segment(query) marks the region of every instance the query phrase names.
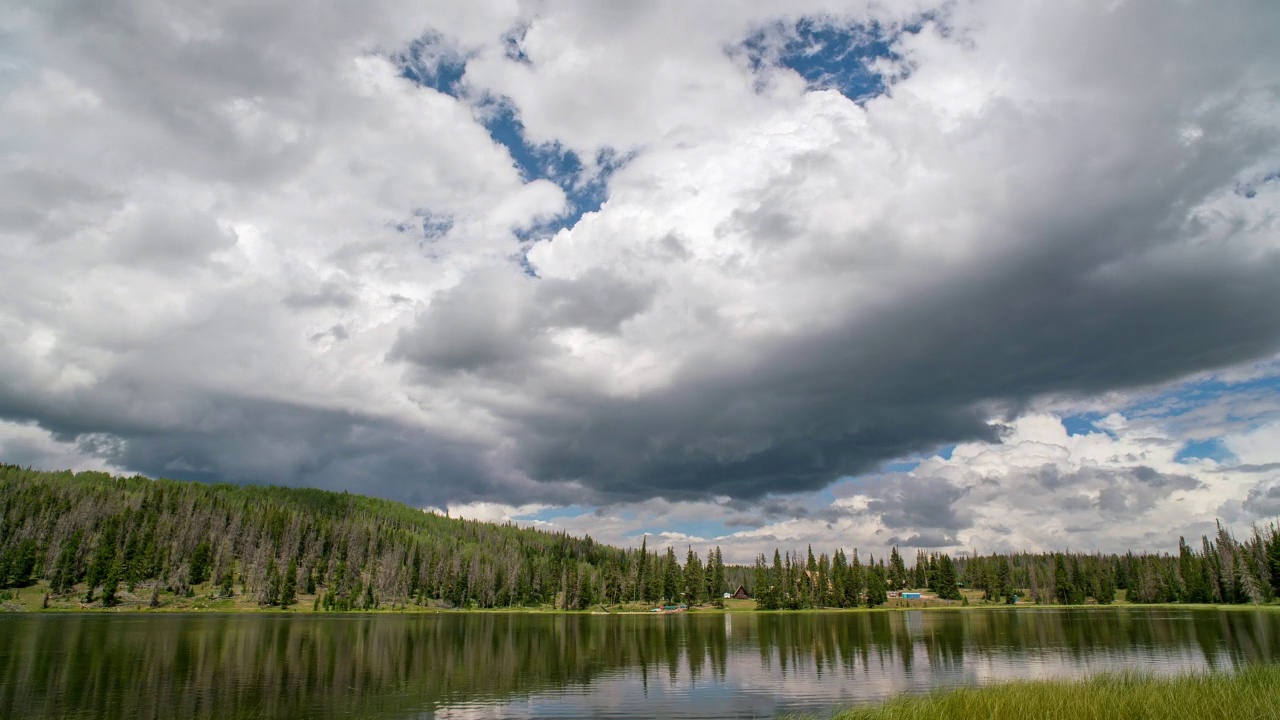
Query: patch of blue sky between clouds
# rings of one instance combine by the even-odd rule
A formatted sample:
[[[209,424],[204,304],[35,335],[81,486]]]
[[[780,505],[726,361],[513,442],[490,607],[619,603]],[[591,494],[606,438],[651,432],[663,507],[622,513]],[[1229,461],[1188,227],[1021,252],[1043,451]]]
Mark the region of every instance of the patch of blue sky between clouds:
[[[1228,464],[1238,462],[1237,458],[1233,455],[1220,438],[1214,438],[1207,440],[1189,441],[1178,451],[1174,458],[1175,462],[1184,463],[1190,463],[1197,460],[1212,460],[1220,464]]]
[[[910,472],[920,465],[921,460],[915,459],[909,459],[907,460],[901,460],[884,463],[881,467],[881,472],[888,473],[905,473]]]
[[[481,89],[468,86],[465,79],[469,54],[457,48],[437,33],[427,33],[392,58],[401,69],[402,76],[416,83],[453,97],[472,106],[492,139],[505,148],[526,183],[538,180],[549,180],[561,188],[567,199],[565,211],[556,216],[517,230],[517,238],[523,242],[550,236],[562,229],[573,227],[585,213],[597,211],[607,198],[609,177],[629,161],[633,155],[618,152],[612,148],[603,148],[587,163],[576,151],[565,148],[559,141],[530,142],[517,108],[509,98],[495,96]],[[523,28],[517,28],[503,38],[505,56],[513,62],[529,64],[530,60],[521,47]]]
[[[492,139],[506,148],[526,183],[541,179],[550,180],[564,191],[567,201],[567,211],[554,218],[518,232],[522,240],[551,235],[560,229],[572,227],[585,213],[597,211],[606,199],[609,178],[630,160],[631,155],[621,155],[609,147],[599,151],[591,164],[584,163],[576,151],[567,149],[559,142],[537,143],[530,142],[517,110],[507,98],[488,98],[483,103],[484,116],[483,122]]]
[[[1269,374],[1234,382],[1214,377],[1187,383],[1124,408],[1119,412],[1128,417],[1139,417],[1159,419],[1173,419],[1209,405],[1234,399],[1246,399],[1252,397],[1277,397],[1280,393],[1280,375]],[[1229,413],[1225,419],[1240,421],[1256,420],[1256,417],[1235,416]],[[1250,414],[1257,413],[1257,408],[1249,405]]]
[[[670,524],[665,531],[677,533],[694,538],[701,538],[705,540],[712,540],[729,535],[733,532],[720,521],[707,520],[703,521],[678,521]],[[680,553],[680,558],[683,563],[684,557],[683,553],[688,549],[682,544],[678,549]],[[701,550],[705,554],[705,547]],[[695,546],[695,551],[699,550]]]
[[[1095,424],[1105,416],[1097,411],[1063,416],[1061,422],[1069,436],[1079,436],[1097,433],[1105,433],[1114,439],[1117,435],[1112,431],[1104,428],[1100,428]]]
[[[937,447],[931,452],[917,454],[883,463],[879,471],[883,473],[907,473],[913,471],[925,460],[936,457],[946,460],[950,460],[957,444],[946,444]],[[849,478],[840,478],[844,480]]]
[[[553,524],[556,519],[574,518],[589,514],[591,510],[582,506],[572,505],[568,506],[559,506],[543,508],[531,513],[512,516],[517,522],[544,522]]]
[[[459,97],[468,58],[467,54],[446,40],[439,33],[429,32],[410,43],[404,51],[394,54],[391,59],[399,66],[402,76],[416,83],[454,97]]]
[[[792,25],[781,24],[760,29],[744,41],[741,47],[753,72],[779,67],[790,69],[803,77],[811,90],[836,90],[859,105],[888,91],[889,80],[882,71],[886,63],[898,67],[902,59],[893,49],[894,39],[902,32],[918,32],[921,26],[916,24],[900,28],[891,28],[878,23],[852,24],[824,18],[803,18]]]

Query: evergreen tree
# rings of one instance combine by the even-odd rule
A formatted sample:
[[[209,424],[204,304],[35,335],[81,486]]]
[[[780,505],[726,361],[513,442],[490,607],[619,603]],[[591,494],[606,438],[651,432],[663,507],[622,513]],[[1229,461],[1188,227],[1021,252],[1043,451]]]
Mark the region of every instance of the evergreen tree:
[[[297,576],[297,564],[296,559],[290,557],[282,582],[280,597],[280,605],[287,608],[296,602]]]
[[[103,586],[102,603],[103,607],[112,607],[118,604],[118,590],[122,574],[122,566],[121,562],[117,561],[111,563],[107,571],[103,580]]]
[[[1280,531],[1273,525],[1270,530],[1270,538],[1266,545],[1266,554],[1269,573],[1269,579],[1273,592],[1273,596],[1280,597]]]
[[[281,595],[281,579],[275,558],[270,558],[268,564],[261,594],[260,603],[264,605],[275,606],[280,603]]]
[[[673,548],[669,546],[664,560],[663,573],[663,597],[669,602],[678,602],[681,592],[681,569],[675,555]]]
[[[773,599],[773,593],[770,584],[768,571],[765,565],[765,559],[763,553],[756,558],[753,570],[754,580],[753,578],[754,595],[757,609],[766,610],[776,609]]]
[[[850,607],[860,604],[865,584],[865,578],[862,565],[859,560],[858,553],[855,547],[851,557],[849,571],[846,577],[845,596]]]
[[[647,535],[642,538],[642,544],[638,558],[637,567],[636,596],[636,600],[641,600],[653,602],[654,600],[647,591],[649,576],[649,558],[647,550]]]
[[[53,593],[62,594],[69,592],[78,580],[78,557],[84,534],[83,530],[77,528],[63,543],[56,564],[56,568],[51,583]]]
[[[711,583],[714,596],[720,601],[720,605],[723,606],[723,593],[729,591],[726,585],[725,572],[722,553],[720,547],[716,546],[714,553],[714,564]]]
[[[907,575],[903,560],[896,546],[891,547],[890,559],[888,569],[888,587],[892,590],[900,590],[906,587],[907,581]]]
[[[702,602],[705,589],[705,578],[700,558],[693,550],[689,545],[684,572],[684,600],[692,606]]]
[[[192,585],[198,585],[203,583],[209,578],[212,556],[211,548],[208,542],[201,542],[195,546],[190,562],[189,581]]]
[[[664,574],[662,571],[662,566],[655,553],[648,556],[650,569],[648,573],[645,588],[645,601],[651,603],[657,603],[661,601],[663,596]]]
[[[1067,568],[1066,562],[1061,554],[1055,554],[1053,559],[1054,561],[1054,575],[1055,599],[1061,604],[1071,604],[1073,598],[1075,593]]]
[[[847,559],[842,549],[837,548],[832,559],[831,579],[832,589],[832,604],[843,609],[851,606],[851,600],[849,593],[849,584],[848,580],[849,568]]]
[[[876,567],[867,573],[866,582],[866,606],[869,608],[876,607],[885,603],[888,599],[884,581],[880,568]]]
[[[234,574],[232,566],[229,565],[223,572],[219,582],[219,596],[225,598],[229,598],[234,596]]]
[[[938,584],[937,591],[939,599],[950,600],[960,600],[961,596],[957,584],[956,575],[953,562],[948,554],[942,554],[938,559]]]
[[[814,595],[812,601],[813,605],[820,607],[831,607],[835,605],[832,592],[831,573],[831,563],[826,553],[822,553],[818,560]]]

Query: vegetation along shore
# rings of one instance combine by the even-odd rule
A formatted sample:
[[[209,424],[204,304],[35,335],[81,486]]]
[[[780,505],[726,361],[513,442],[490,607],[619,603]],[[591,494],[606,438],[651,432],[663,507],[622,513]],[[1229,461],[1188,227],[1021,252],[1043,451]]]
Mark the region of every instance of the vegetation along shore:
[[[309,489],[194,483],[93,473],[47,472],[0,464],[0,607],[10,610],[203,610],[386,611],[495,610],[601,612],[647,612],[657,604],[687,603],[696,612],[760,610],[776,611],[993,605],[1069,605],[1125,603],[1268,604],[1280,596],[1280,534],[1274,526],[1255,528],[1242,540],[1225,529],[1168,553],[1023,553],[984,555],[918,552],[911,567],[895,547],[881,558],[852,552],[776,551],[748,566],[725,564],[719,548],[684,548],[682,564],[675,548],[616,548],[567,534],[453,518],[374,498]],[[724,599],[739,588],[752,599]]]
[[[938,691],[928,695],[899,697],[872,707],[848,709],[831,716],[832,720],[949,720],[957,718],[982,718],[986,720],[1097,720],[1103,718],[1141,718],[1145,720],[1233,720],[1276,717],[1280,685],[1280,665],[1255,665],[1231,674],[1203,673],[1167,678],[1132,675],[1099,675],[1085,680],[1015,682],[982,687]]]

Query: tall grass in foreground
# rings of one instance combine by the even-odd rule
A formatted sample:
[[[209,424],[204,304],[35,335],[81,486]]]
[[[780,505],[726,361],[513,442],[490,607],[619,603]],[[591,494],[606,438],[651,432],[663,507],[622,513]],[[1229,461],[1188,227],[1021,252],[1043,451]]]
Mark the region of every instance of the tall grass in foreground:
[[[1173,678],[1155,678],[1132,674],[1104,675],[1081,681],[1024,681],[979,688],[963,688],[917,697],[899,697],[876,707],[848,709],[833,715],[833,720],[1140,720],[1203,720],[1207,719],[1252,720],[1280,718],[1280,665],[1253,666],[1232,674],[1201,673]]]

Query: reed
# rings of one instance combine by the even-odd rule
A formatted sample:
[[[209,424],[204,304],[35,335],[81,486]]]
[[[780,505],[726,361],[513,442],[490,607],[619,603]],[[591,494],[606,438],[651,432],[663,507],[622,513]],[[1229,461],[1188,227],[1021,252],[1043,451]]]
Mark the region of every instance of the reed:
[[[929,695],[896,698],[877,706],[843,710],[832,716],[832,720],[1106,720],[1118,719],[1149,720],[1254,720],[1280,717],[1280,665],[1255,665],[1234,673],[1200,673],[1164,679],[1136,674],[1102,675],[1080,681],[1027,681],[935,692]]]

